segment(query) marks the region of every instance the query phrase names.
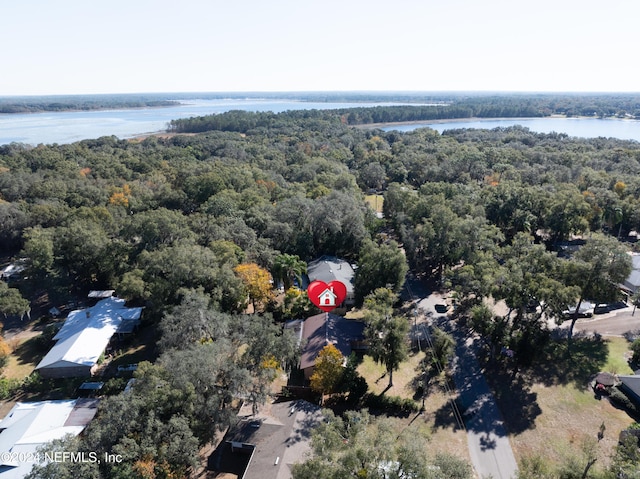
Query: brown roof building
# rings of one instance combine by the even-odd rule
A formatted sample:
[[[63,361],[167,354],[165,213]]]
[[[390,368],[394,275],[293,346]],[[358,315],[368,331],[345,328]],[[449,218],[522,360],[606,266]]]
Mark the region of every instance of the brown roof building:
[[[354,320],[348,320],[343,317],[330,313],[322,313],[303,320],[297,320],[287,323],[285,327],[294,330],[298,335],[300,344],[303,344],[299,368],[303,370],[307,379],[311,376],[317,356],[326,345],[333,344],[346,358],[354,351],[360,351],[365,349],[364,336],[364,322]]]
[[[230,428],[224,440],[209,459],[209,470],[234,474],[240,479],[291,479],[291,468],[293,464],[304,462],[311,450],[310,446],[311,432],[322,420],[321,409],[317,406],[302,400],[266,404],[258,414],[243,416],[234,428]]]

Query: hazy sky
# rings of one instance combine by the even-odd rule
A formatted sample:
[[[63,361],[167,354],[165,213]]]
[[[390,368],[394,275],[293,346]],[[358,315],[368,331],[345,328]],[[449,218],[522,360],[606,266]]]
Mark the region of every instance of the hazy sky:
[[[0,0],[0,95],[105,93],[118,92],[372,90],[640,91],[640,73],[638,27],[640,2],[636,0],[539,0],[535,1],[497,0],[171,0]]]

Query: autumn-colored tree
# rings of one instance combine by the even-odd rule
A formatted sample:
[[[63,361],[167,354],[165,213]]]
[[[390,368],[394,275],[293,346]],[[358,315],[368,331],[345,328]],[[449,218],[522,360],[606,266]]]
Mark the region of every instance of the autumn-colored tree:
[[[615,192],[619,197],[623,197],[626,189],[626,184],[622,181],[617,181],[614,186],[613,188]]]
[[[154,479],[157,477],[155,471],[156,463],[151,459],[146,458],[144,459],[137,460],[134,464],[132,469],[143,479]]]
[[[129,199],[131,195],[131,188],[126,184],[122,187],[116,187],[113,192],[109,199],[109,204],[117,206],[121,206],[128,207],[129,203]]]
[[[253,306],[254,313],[256,310],[256,304],[268,301],[272,296],[272,289],[271,276],[267,270],[254,263],[247,263],[235,266],[234,271],[243,283],[246,291]]]
[[[323,398],[325,394],[329,394],[334,391],[341,378],[343,373],[344,357],[338,349],[332,344],[328,344],[321,350],[316,359],[314,371],[310,378],[311,388],[315,391],[321,393]]]

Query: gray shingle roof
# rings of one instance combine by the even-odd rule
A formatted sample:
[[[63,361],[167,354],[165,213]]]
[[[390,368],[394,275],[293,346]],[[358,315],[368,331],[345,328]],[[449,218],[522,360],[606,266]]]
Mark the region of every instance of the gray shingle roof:
[[[323,256],[307,264],[307,275],[310,281],[318,280],[327,283],[337,280],[343,283],[347,288],[347,294],[353,294],[354,290],[354,279],[355,273],[353,267],[345,260],[330,256]]]

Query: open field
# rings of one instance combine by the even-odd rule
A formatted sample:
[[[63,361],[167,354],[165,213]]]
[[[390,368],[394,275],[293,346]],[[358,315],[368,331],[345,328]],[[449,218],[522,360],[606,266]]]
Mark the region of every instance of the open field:
[[[604,437],[598,444],[599,459],[595,467],[600,468],[607,464],[617,444],[619,433],[635,421],[625,411],[616,408],[604,397],[599,399],[588,384],[599,370],[623,374],[632,372],[623,359],[629,344],[622,338],[606,338],[602,340],[583,339],[575,342],[573,357],[568,360],[564,355],[564,343],[553,344],[557,351],[550,353],[540,365],[512,380],[508,374],[493,370],[486,374],[489,379],[511,437],[511,442],[518,464],[524,457],[543,457],[545,462],[559,465],[565,462],[568,455],[579,453],[581,445],[586,438],[595,439],[602,424],[606,427]]]
[[[582,442],[586,438],[596,439],[600,426],[604,423],[606,428],[603,440],[599,442],[599,456],[598,467],[608,463],[608,459],[612,455],[620,432],[634,422],[625,412],[615,408],[605,399],[597,400],[592,391],[585,388],[578,388],[572,384],[566,385],[546,386],[542,384],[537,384],[531,387],[530,392],[535,398],[540,411],[533,427],[511,437],[511,443],[518,463],[525,457],[536,456],[543,456],[546,462],[560,464],[564,462],[567,455],[578,451]]]
[[[46,352],[38,338],[39,335],[29,335],[25,336],[18,336],[11,339],[9,343],[12,350],[8,363],[3,372],[4,377],[12,379],[22,379],[31,374],[36,366],[44,356]]]

